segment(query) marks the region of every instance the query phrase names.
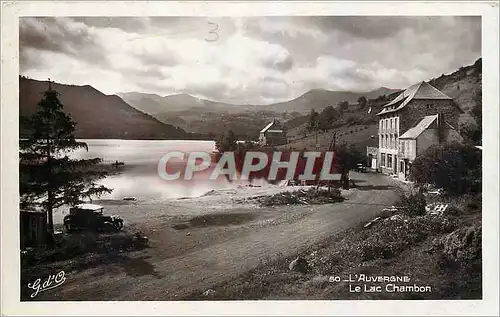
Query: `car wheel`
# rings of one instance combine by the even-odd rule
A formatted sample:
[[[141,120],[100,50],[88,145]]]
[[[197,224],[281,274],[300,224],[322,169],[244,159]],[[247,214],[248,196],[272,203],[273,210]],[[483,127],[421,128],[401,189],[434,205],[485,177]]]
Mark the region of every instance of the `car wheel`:
[[[117,231],[117,229],[115,225],[111,223],[107,222],[105,223],[104,223],[102,228],[104,232],[113,232]]]
[[[123,227],[123,221],[119,221],[115,223],[116,227],[116,228],[119,232]]]

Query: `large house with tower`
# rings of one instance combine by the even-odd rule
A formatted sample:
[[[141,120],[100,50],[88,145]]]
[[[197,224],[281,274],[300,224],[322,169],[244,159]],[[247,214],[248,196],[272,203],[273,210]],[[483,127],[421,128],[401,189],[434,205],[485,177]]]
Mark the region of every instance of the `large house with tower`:
[[[379,119],[378,135],[379,143],[377,157],[377,169],[383,173],[393,175],[403,180],[408,178],[412,163],[416,156],[432,145],[444,142],[461,141],[461,136],[457,130],[458,120],[461,110],[450,97],[426,82],[421,82],[407,88],[388,104],[384,105],[382,110],[377,115]]]

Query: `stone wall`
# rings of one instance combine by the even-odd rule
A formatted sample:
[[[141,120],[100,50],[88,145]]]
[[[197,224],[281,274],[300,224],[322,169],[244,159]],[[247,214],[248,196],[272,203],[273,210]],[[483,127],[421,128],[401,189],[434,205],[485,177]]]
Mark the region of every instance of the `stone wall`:
[[[402,134],[412,127],[416,125],[423,117],[440,113],[442,114],[445,121],[457,129],[458,127],[458,118],[462,111],[456,106],[452,100],[428,100],[414,99],[400,111],[400,124],[399,133]],[[431,105],[428,108],[427,105]]]

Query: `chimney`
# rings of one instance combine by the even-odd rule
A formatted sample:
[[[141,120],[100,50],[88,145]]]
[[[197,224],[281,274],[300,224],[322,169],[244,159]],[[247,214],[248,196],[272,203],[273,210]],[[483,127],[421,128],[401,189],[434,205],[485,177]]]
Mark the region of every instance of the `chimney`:
[[[444,118],[444,114],[440,112],[440,113],[437,114],[437,121],[438,137],[438,141],[440,144],[444,142],[445,123]]]

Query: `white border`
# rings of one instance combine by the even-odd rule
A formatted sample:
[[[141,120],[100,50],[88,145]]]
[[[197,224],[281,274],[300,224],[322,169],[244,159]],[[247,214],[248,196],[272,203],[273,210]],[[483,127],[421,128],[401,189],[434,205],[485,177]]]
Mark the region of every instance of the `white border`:
[[[400,2],[319,2],[315,3],[297,2],[231,2],[128,2],[57,2],[29,1],[2,3],[2,23],[1,132],[1,271],[1,300],[2,314],[19,315],[206,315],[362,315],[499,315],[498,301],[499,295],[498,283],[499,181],[498,175],[499,149],[498,109],[499,101],[499,30],[498,2],[443,2],[439,3],[419,2],[406,3]],[[459,301],[268,301],[200,302],[20,302],[19,275],[19,264],[18,185],[18,16],[50,16],[64,16],[178,16],[271,16],[300,15],[482,15],[483,73],[483,144],[484,148],[483,163],[484,170],[483,204],[483,300]]]

